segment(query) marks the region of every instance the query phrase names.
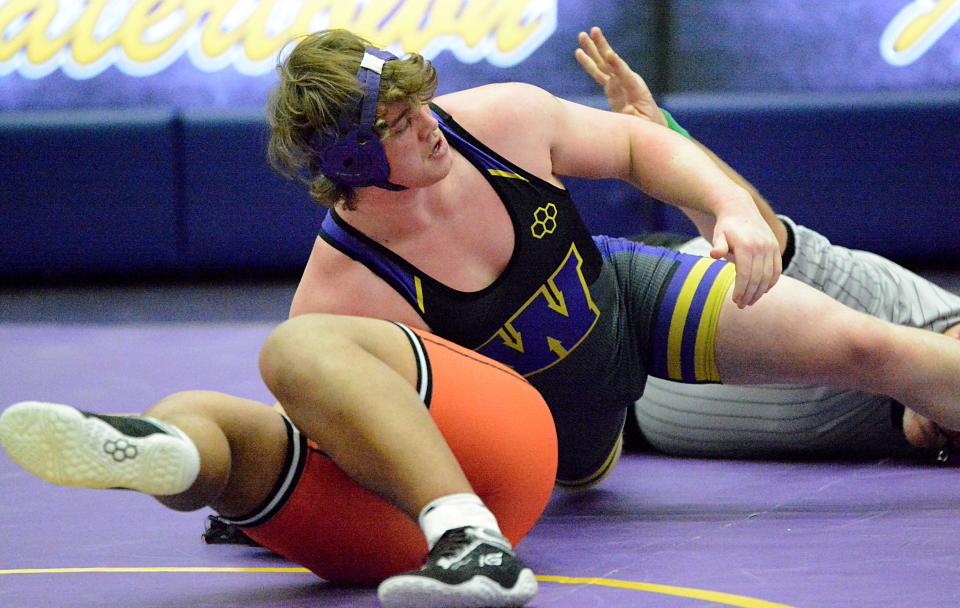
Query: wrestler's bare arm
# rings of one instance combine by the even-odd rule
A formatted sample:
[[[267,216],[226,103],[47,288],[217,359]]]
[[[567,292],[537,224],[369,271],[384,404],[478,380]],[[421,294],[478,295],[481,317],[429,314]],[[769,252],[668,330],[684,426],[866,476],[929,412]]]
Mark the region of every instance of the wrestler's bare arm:
[[[664,126],[668,126],[665,117],[644,80],[615,52],[599,27],[592,27],[589,33],[581,32],[578,37],[579,47],[575,53],[575,59],[581,67],[603,90],[612,111],[633,116]],[[726,175],[750,194],[760,212],[778,239],[782,255],[786,242],[786,229],[768,202],[751,182],[747,180],[703,144],[695,139],[690,139],[713,160]],[[715,229],[713,218],[707,214],[689,209],[680,209],[696,226],[703,237],[709,240]]]
[[[502,155],[540,177],[552,180],[557,174],[597,179],[610,178],[627,181],[654,198],[675,206],[705,212],[717,218],[711,255],[736,260],[738,273],[733,299],[741,306],[752,304],[776,282],[780,272],[779,245],[747,192],[724,174],[716,164],[694,144],[664,127],[625,115],[602,111],[559,99],[537,87],[513,83],[486,86],[447,96],[441,101],[467,129]]]

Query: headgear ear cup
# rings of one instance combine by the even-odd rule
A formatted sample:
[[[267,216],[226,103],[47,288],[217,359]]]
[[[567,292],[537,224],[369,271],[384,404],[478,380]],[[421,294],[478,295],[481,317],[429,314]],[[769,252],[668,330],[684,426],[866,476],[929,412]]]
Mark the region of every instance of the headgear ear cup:
[[[391,190],[400,190],[404,188],[388,182],[389,166],[379,135],[374,128],[382,69],[385,63],[397,59],[392,53],[367,46],[357,74],[357,81],[363,91],[362,97],[351,99],[340,120],[336,132],[327,134],[315,133],[311,140],[320,170],[327,178],[349,187],[375,186]]]

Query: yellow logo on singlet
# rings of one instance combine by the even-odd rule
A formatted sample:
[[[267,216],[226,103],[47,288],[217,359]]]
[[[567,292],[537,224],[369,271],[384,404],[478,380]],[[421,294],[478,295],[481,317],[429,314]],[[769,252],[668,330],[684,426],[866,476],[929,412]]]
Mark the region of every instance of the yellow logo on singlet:
[[[534,238],[540,239],[549,234],[553,234],[557,227],[556,217],[558,213],[555,203],[549,203],[545,206],[539,207],[534,211],[534,222],[531,226],[531,232]]]

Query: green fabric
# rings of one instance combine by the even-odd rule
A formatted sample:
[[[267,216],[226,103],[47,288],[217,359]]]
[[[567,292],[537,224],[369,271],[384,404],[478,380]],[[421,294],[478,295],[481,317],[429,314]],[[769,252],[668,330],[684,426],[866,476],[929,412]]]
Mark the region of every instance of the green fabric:
[[[678,124],[671,114],[665,109],[660,108],[660,110],[664,117],[667,123],[668,128],[680,134],[688,139],[692,139],[688,131]]]

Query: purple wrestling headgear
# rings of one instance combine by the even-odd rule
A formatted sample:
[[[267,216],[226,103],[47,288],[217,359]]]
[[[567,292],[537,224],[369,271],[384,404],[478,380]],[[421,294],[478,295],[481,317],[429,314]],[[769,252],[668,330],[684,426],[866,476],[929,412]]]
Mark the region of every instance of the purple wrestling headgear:
[[[387,62],[398,58],[391,53],[372,47],[366,47],[357,75],[357,81],[363,90],[362,97],[351,96],[347,107],[341,115],[335,132],[324,134],[317,131],[309,138],[320,170],[328,179],[349,187],[375,186],[390,190],[401,190],[405,188],[388,182],[389,167],[379,135],[374,128],[382,67]]]

